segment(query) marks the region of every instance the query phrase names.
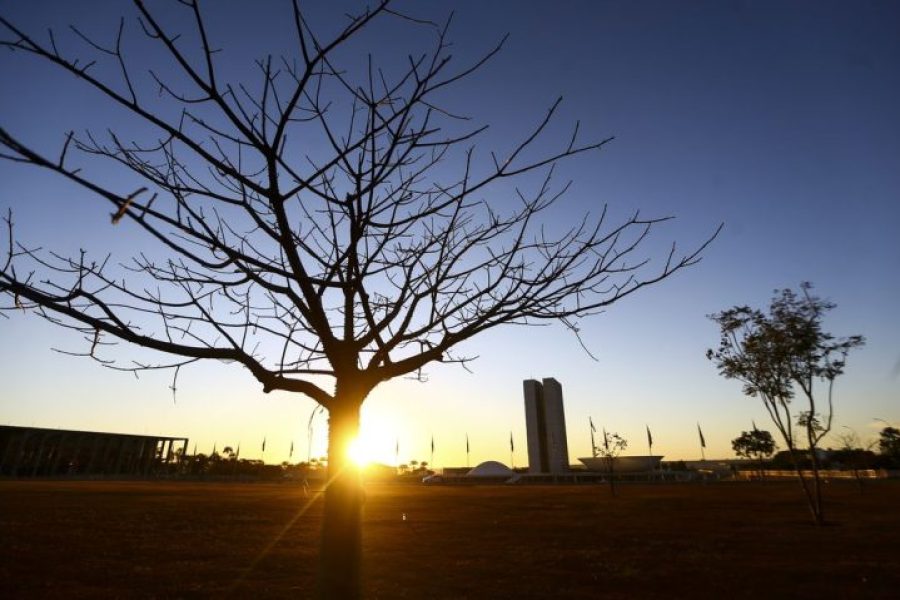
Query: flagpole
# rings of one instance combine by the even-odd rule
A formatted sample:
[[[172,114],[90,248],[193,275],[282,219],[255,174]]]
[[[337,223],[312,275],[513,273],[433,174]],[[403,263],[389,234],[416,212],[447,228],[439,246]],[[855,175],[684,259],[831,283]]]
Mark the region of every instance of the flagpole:
[[[307,433],[308,444],[308,448],[307,465],[311,465],[311,451],[313,440],[313,430],[312,415],[309,421]],[[313,417],[315,413],[315,409],[313,415]]]
[[[311,451],[313,440],[313,423],[315,415],[323,409],[322,405],[316,405],[311,413],[309,418],[307,431],[308,443],[308,452],[307,465],[311,464]]]
[[[706,445],[704,436],[703,435],[701,427],[700,427],[699,422],[697,425],[701,448],[701,458],[705,463],[705,449]]]
[[[607,466],[609,475],[611,490],[614,490],[614,458],[609,448],[609,440],[605,425],[602,430],[603,436],[605,457],[607,461]]]
[[[467,460],[466,464],[468,469],[470,466],[470,448],[468,435],[466,432],[466,454]]]

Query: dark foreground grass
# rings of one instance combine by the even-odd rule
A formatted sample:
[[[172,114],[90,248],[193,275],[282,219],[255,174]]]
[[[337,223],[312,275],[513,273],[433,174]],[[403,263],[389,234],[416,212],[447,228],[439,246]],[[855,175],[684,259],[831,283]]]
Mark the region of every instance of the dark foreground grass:
[[[829,527],[812,527],[796,484],[622,485],[618,498],[611,498],[606,487],[426,487],[402,485],[369,485],[364,522],[364,595],[373,598],[694,598],[698,597],[837,598],[900,598],[900,482],[875,482],[861,496],[852,484],[830,484],[826,494]],[[186,598],[201,597],[266,598],[309,597],[314,585],[321,503],[293,485],[166,482],[0,482],[0,598]]]

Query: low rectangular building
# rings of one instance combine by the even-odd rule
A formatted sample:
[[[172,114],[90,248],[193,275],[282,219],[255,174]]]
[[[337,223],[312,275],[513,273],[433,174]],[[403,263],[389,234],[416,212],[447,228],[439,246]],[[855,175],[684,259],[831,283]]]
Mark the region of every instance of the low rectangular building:
[[[150,475],[170,470],[187,451],[188,438],[163,436],[155,436],[11,426],[0,426],[0,476],[15,477],[104,476],[122,475],[127,476]]]

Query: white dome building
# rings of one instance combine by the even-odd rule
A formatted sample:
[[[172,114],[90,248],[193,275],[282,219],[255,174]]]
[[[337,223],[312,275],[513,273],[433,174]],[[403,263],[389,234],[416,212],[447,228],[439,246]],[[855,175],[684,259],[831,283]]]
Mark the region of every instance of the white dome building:
[[[511,477],[515,474],[509,467],[497,461],[485,461],[474,468],[467,473],[465,477],[482,478],[488,478],[507,479]]]

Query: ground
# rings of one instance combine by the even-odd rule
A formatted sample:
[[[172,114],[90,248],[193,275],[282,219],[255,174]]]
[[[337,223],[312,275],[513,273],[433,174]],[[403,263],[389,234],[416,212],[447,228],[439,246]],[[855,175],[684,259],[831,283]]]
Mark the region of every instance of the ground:
[[[614,499],[603,486],[467,487],[384,484],[368,486],[364,520],[364,592],[368,598],[633,598],[651,597],[896,598],[900,592],[900,481],[872,482],[861,495],[852,483],[831,483],[826,491],[828,527],[813,527],[796,483],[736,483],[661,485],[622,485]],[[232,484],[176,482],[104,482],[0,481],[0,597],[5,598],[261,598],[308,597],[314,584],[321,501],[295,484]]]

